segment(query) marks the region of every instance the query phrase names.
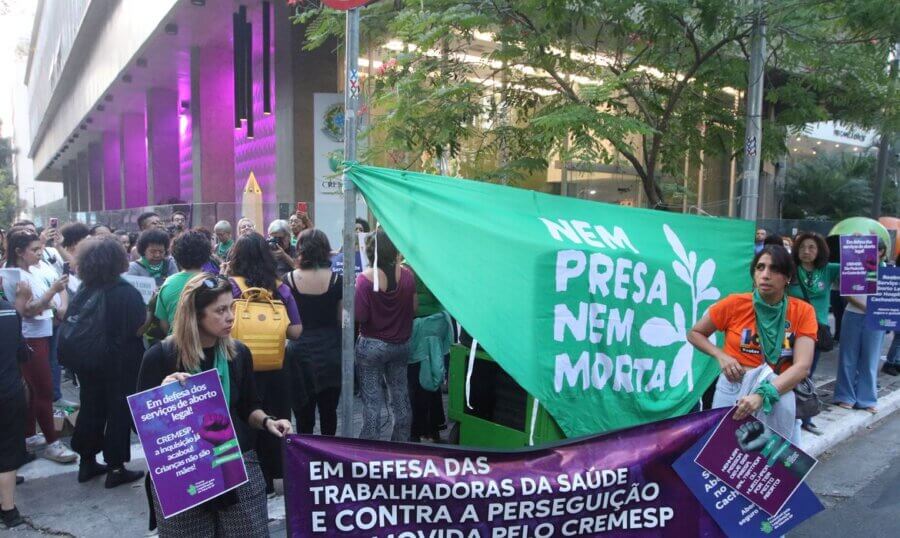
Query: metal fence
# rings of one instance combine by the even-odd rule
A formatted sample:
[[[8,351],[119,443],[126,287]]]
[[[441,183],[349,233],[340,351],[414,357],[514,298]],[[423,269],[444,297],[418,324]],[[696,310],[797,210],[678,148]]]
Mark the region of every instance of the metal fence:
[[[65,210],[65,204],[50,204],[37,208],[34,212],[33,219],[37,226],[46,226],[51,218],[58,218],[60,225],[77,221],[88,225],[103,224],[114,230],[123,229],[130,232],[138,231],[137,219],[140,214],[149,211],[157,212],[164,221],[169,222],[174,212],[179,211],[185,213],[190,227],[203,227],[212,230],[216,222],[225,220],[235,225],[242,215],[242,203],[199,203],[160,205],[126,209],[82,212],[70,212]],[[263,203],[263,213],[268,221],[276,219],[287,219],[294,209],[290,203]]]

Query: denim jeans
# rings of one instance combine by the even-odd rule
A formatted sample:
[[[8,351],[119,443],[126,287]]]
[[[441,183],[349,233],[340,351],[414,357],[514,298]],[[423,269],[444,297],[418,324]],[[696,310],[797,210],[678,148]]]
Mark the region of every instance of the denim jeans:
[[[845,310],[843,317],[841,332],[837,383],[833,401],[846,403],[858,408],[876,407],[877,399],[877,390],[876,385],[877,369],[883,342],[884,332],[870,330],[865,327],[865,315]]]
[[[395,344],[372,338],[361,336],[356,345],[356,357],[361,395],[363,402],[363,423],[360,439],[378,439],[381,409],[385,406],[385,384],[390,396],[390,406],[394,421],[391,440],[406,442],[410,440],[411,426],[411,407],[408,390],[407,365],[410,353],[409,343]]]

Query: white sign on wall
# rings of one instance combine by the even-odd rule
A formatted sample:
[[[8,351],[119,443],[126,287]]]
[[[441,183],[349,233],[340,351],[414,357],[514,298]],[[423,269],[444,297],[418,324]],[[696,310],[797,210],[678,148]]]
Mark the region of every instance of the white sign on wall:
[[[342,241],[343,217],[343,204],[342,183],[339,168],[343,160],[344,139],[344,122],[343,94],[333,93],[314,93],[314,100],[314,217],[315,227],[325,232],[334,250],[340,248]],[[357,195],[357,217],[367,219],[367,207],[361,196]]]

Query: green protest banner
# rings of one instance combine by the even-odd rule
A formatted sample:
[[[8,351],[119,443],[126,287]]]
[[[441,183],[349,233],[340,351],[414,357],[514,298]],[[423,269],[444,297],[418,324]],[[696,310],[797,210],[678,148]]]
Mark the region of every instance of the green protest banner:
[[[749,263],[753,254],[754,224],[749,222],[622,207],[479,182],[353,164],[348,173],[387,233],[436,297],[523,388],[540,400],[568,436],[596,433],[668,418],[689,412],[718,373],[718,365],[687,343],[687,331],[717,299],[750,289]]]

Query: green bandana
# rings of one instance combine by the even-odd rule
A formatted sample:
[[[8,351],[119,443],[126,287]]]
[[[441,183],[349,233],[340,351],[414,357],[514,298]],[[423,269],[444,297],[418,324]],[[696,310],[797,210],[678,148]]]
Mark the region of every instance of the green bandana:
[[[150,276],[154,278],[158,278],[162,277],[163,272],[163,268],[166,263],[165,259],[157,265],[151,265],[143,256],[138,262],[149,272]]]
[[[216,248],[216,255],[220,258],[224,259],[227,255],[234,243],[233,239],[223,243],[219,243]]]
[[[754,288],[753,295],[753,305],[756,319],[757,331],[759,339],[766,362],[774,366],[779,360],[785,336],[785,325],[788,300],[786,294],[777,305],[769,305],[760,296],[758,290]]]
[[[780,400],[780,395],[774,385],[773,386],[769,380],[763,380],[754,392],[763,398],[762,409],[766,415],[770,414],[773,408],[774,404]]]
[[[214,367],[217,371],[223,388],[223,394],[226,402],[230,407],[230,374],[228,364],[228,360],[222,345],[217,345],[215,349],[214,362]],[[198,369],[189,373],[195,374],[201,371]]]
[[[801,266],[798,266],[798,280],[801,286],[807,290],[807,293],[817,292],[820,290],[819,283],[824,277],[825,269],[815,269],[810,272]]]

